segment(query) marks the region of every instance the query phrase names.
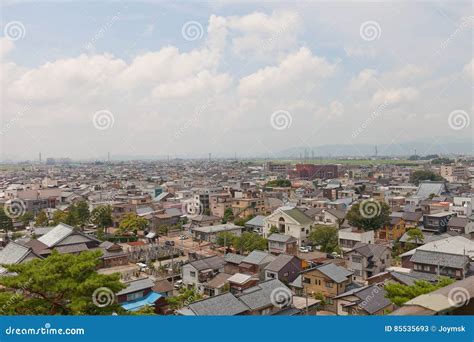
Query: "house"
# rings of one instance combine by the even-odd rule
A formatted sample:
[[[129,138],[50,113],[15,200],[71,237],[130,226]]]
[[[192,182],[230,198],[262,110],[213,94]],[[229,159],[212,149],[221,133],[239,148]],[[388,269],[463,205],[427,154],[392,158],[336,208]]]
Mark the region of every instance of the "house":
[[[239,273],[237,273],[232,276],[228,278],[229,285],[230,289],[230,292],[235,294],[240,293],[249,288],[255,286],[259,283],[259,279],[253,276],[245,274]]]
[[[202,227],[213,226],[218,224],[221,222],[221,218],[220,218],[216,216],[208,215],[200,214],[202,215],[198,215],[189,217],[191,224],[192,227]]]
[[[173,295],[174,289],[173,285],[166,279],[156,280],[155,284],[152,289],[155,292],[160,294],[165,297],[169,297]]]
[[[293,237],[296,239],[299,246],[304,246],[307,244],[309,235],[314,221],[311,217],[307,215],[301,210],[297,208],[286,207],[282,207],[264,219],[264,224],[263,235],[266,239],[270,235],[270,231],[273,225],[278,229],[278,233],[288,235]]]
[[[285,283],[289,283],[296,279],[302,270],[302,261],[294,255],[280,254],[272,262],[265,267],[265,280],[278,279]]]
[[[334,297],[334,301],[336,302],[337,314],[343,316],[352,316],[356,315],[360,316],[373,315],[384,315],[388,311],[393,311],[394,306],[390,300],[384,296],[387,294],[382,285],[374,284],[351,290]]]
[[[268,249],[270,253],[277,255],[282,253],[287,254],[296,255],[298,249],[297,246],[297,241],[294,237],[287,235],[274,233],[267,237],[268,245]]]
[[[465,228],[469,222],[470,221],[466,218],[460,217],[453,217],[449,220],[448,224],[447,229],[448,232],[452,232],[460,234],[464,234],[466,233]]]
[[[421,295],[412,299],[405,303],[398,309],[391,313],[391,315],[398,316],[413,316],[456,315],[471,315],[474,310],[474,277],[471,276],[465,279],[457,281],[449,285],[436,290],[430,293]]]
[[[245,257],[245,256],[238,254],[231,253],[227,253],[224,257],[225,263],[224,268],[224,272],[231,275],[235,274],[239,272],[239,265]]]
[[[127,287],[116,294],[118,303],[127,311],[137,311],[146,306],[154,307],[155,313],[163,313],[164,309],[167,305],[165,297],[161,294],[153,291],[154,283],[150,278],[145,278],[124,283]]]
[[[107,241],[100,243],[99,247],[102,251],[101,262],[101,267],[105,268],[118,266],[127,265],[129,262],[127,253],[123,252],[123,247],[117,244]]]
[[[407,211],[402,213],[402,219],[404,220],[406,228],[415,228],[419,226],[422,222],[423,214],[421,211],[411,212]]]
[[[36,244],[37,246],[33,247],[34,242],[32,242],[32,247],[36,249],[41,256],[47,256],[54,250],[56,250],[62,254],[68,253],[75,254],[82,252],[99,248],[101,242],[89,235],[83,233],[64,223],[60,223],[50,231],[38,238]]]
[[[291,292],[283,283],[276,279],[267,281],[246,289],[242,293],[236,294],[229,292],[201,300],[190,304],[186,307],[177,311],[177,315],[192,316],[224,316],[247,315],[268,315],[275,314],[292,306],[292,296]]]
[[[447,189],[444,182],[430,181],[423,181],[419,183],[418,188],[414,196],[420,198],[424,200],[428,198],[433,194],[437,196],[442,195],[447,193]]]
[[[390,220],[388,224],[381,228],[377,230],[377,236],[379,240],[393,241],[398,240],[405,233],[406,229],[405,221],[400,217],[390,216]]]
[[[385,269],[391,265],[391,252],[389,248],[383,245],[375,244],[357,243],[352,250],[345,255],[347,262],[347,268],[354,272],[354,280],[360,281],[364,281],[376,274],[385,271]]]
[[[194,238],[202,241],[206,241],[215,243],[217,239],[217,234],[224,232],[228,232],[236,236],[240,236],[242,232],[243,227],[235,225],[231,223],[223,224],[213,226],[199,227],[195,227],[190,229]]]
[[[263,280],[265,279],[265,267],[277,258],[273,255],[262,251],[254,250],[249,255],[245,257],[239,265],[239,273],[251,275]]]
[[[8,264],[6,265],[24,263],[31,260],[35,259],[39,259],[42,257],[35,253],[32,247],[22,245],[18,243],[12,241],[5,246],[0,252],[0,265]],[[0,266],[0,273],[5,273],[1,271],[5,270]]]
[[[336,227],[340,227],[340,226],[343,222],[346,214],[344,211],[333,209],[324,209],[319,216],[319,220],[318,224],[331,225]]]
[[[182,270],[182,277],[183,285],[190,287],[196,287],[199,291],[203,292],[205,288],[205,284],[216,275],[224,270],[225,261],[223,257],[217,256],[214,256],[206,258],[193,261],[187,264],[183,265]]]
[[[333,298],[357,286],[357,285],[353,283],[352,278],[353,272],[332,263],[328,263],[305,270],[301,273],[301,284],[303,288],[303,294],[308,295],[318,295],[323,297],[327,305],[326,307],[328,311],[335,312],[337,309]]]
[[[410,236],[408,234],[409,229],[399,240],[401,248],[406,248],[410,245],[409,244],[413,245],[417,247],[430,242],[443,239],[452,236],[446,233],[441,234],[437,234],[430,232],[425,231],[421,231],[423,238],[416,241],[414,240],[410,240]]]
[[[472,262],[474,258],[474,241],[461,236],[451,236],[446,238],[430,242],[400,255],[402,262],[402,266],[420,272],[437,275],[447,276],[456,279],[461,279],[469,275]]]
[[[350,228],[345,228],[338,230],[339,245],[344,253],[345,252],[352,250],[357,243],[362,243],[373,244],[375,240],[374,235],[374,231],[372,230],[365,231],[354,227],[348,227]]]
[[[446,232],[449,220],[455,215],[453,213],[445,212],[440,212],[438,213],[428,214],[423,216],[423,225],[422,230],[431,232],[440,233]]]
[[[204,295],[209,296],[213,296],[218,295],[225,292],[226,288],[226,284],[228,284],[228,280],[232,275],[225,273],[218,273],[215,277],[209,280],[204,284],[203,285],[204,290],[203,291]]]
[[[255,233],[262,234],[263,232],[264,220],[265,216],[259,215],[258,215],[253,218],[245,223],[245,228],[249,230],[250,231],[257,232]]]

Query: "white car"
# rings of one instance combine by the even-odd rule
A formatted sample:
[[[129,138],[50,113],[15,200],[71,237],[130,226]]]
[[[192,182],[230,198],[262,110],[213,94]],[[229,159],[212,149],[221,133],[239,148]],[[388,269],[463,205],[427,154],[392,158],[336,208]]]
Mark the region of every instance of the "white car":
[[[175,288],[178,289],[182,287],[182,282],[183,284],[182,280],[179,280],[175,282],[174,285]]]
[[[300,246],[299,249],[300,252],[305,253],[307,253],[311,251],[306,247]]]
[[[179,240],[184,240],[188,239],[188,236],[184,235],[180,235],[179,238]]]

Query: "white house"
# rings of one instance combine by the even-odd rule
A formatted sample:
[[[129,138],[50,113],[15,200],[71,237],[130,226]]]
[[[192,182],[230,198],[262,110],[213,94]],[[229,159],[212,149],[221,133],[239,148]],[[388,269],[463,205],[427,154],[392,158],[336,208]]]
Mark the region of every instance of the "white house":
[[[281,207],[264,219],[263,231],[263,235],[266,239],[270,234],[270,230],[273,225],[278,229],[278,233],[292,236],[296,239],[299,246],[305,246],[308,241],[308,236],[315,221],[298,208],[286,207]]]

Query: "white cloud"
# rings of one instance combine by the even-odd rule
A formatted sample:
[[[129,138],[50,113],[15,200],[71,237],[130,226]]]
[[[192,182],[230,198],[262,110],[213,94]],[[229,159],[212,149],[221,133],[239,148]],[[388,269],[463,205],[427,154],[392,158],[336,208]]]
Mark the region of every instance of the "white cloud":
[[[465,77],[469,80],[474,81],[474,57],[468,64],[464,66],[463,71]]]
[[[278,66],[266,67],[259,70],[252,74],[245,77],[240,80],[239,89],[239,93],[244,96],[258,96],[264,93],[288,93],[295,89],[299,89],[316,84],[323,79],[333,75],[337,69],[337,65],[329,63],[325,58],[314,56],[308,48],[301,48],[299,51],[286,57]]]
[[[372,103],[376,106],[385,104],[392,105],[413,101],[417,98],[419,93],[417,89],[408,87],[406,88],[391,89],[385,90],[380,90],[375,93],[372,98]]]

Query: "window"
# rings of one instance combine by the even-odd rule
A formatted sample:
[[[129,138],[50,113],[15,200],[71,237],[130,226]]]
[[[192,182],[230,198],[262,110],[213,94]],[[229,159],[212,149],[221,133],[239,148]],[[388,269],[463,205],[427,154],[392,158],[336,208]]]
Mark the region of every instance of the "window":
[[[196,276],[196,272],[194,271],[190,271],[190,275],[191,277],[195,277]]]
[[[132,293],[127,295],[127,301],[132,301],[143,297],[144,293],[143,291],[139,291],[141,292]]]
[[[360,256],[354,255],[352,257],[352,262],[359,263],[361,263],[362,259]]]
[[[311,284],[311,279],[309,278],[303,277],[303,282],[307,284]]]
[[[301,227],[301,232],[304,232],[305,230],[304,226],[302,229]]]
[[[333,282],[326,282],[325,285],[327,288],[332,288],[334,284]]]

